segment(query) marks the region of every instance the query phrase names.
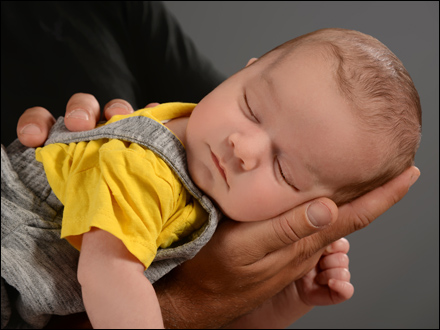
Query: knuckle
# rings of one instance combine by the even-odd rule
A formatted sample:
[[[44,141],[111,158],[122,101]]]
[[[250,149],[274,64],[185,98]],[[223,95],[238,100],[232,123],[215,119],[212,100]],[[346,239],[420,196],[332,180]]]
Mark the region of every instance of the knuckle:
[[[104,114],[107,120],[109,120],[112,116],[117,115],[121,115],[133,113],[134,111],[130,103],[122,99],[113,99],[105,105],[104,110]]]
[[[345,238],[341,238],[340,241],[343,246],[343,249],[344,247],[347,252],[348,252],[350,248],[350,244],[348,240]]]
[[[79,106],[83,107],[87,106],[91,101],[92,103],[94,98],[92,95],[83,93],[77,93],[73,95],[72,95],[69,100],[67,104],[67,108],[70,108],[79,107]]]
[[[40,106],[34,106],[36,107],[32,107],[25,110],[21,117],[26,116],[32,115],[50,114],[50,112],[46,109]]]
[[[78,93],[74,93],[71,98],[77,97],[80,96],[85,96],[83,95],[88,96],[91,94],[79,92]]]
[[[55,120],[51,113],[46,109],[39,106],[26,109],[19,119],[17,126],[21,128],[29,124],[37,124],[43,128],[47,126],[51,126],[55,121]]]
[[[90,99],[95,99],[95,98],[92,94],[79,92],[74,94],[73,94],[71,98],[70,99],[70,100],[78,98],[85,99],[85,98]]]
[[[322,253],[320,250],[320,244],[310,236],[302,239],[294,244],[291,245],[290,253],[291,257],[292,255],[290,264],[293,268],[303,264],[307,262],[312,262],[313,266],[322,261]]]
[[[26,109],[20,117],[18,121],[16,130],[17,136],[22,144],[28,147],[37,147],[43,145],[47,137],[48,132],[51,126],[54,124],[55,120],[51,113],[46,109],[42,107],[38,106]]]
[[[292,272],[298,274],[297,279],[304,275],[314,267],[315,267],[317,263],[321,264],[323,259],[320,259],[320,253],[317,253],[314,248],[312,249],[309,247],[313,246],[313,240],[308,240],[308,236],[297,243],[295,248],[292,254],[294,256],[290,264]],[[299,275],[298,272],[299,269],[304,269]]]
[[[343,269],[342,278],[342,280],[349,282],[351,279],[351,274],[349,270],[347,269]]]
[[[126,108],[128,110],[131,106],[128,102],[122,99],[113,99],[106,104],[105,108],[112,107],[110,106],[117,107]]]
[[[282,214],[278,219],[278,221],[272,221],[273,229],[280,241],[287,245],[298,241],[300,238],[296,231],[292,226],[289,218],[286,214]]]
[[[349,259],[347,255],[345,254],[340,253],[339,255],[338,253],[338,261],[339,265],[343,266],[344,267],[348,267],[349,261]]]
[[[369,225],[374,219],[374,216],[366,205],[362,204],[357,205],[356,209],[351,203],[351,208],[350,217],[353,228],[352,227],[352,232],[357,231],[363,229]]]
[[[160,103],[154,102],[148,104],[144,107],[147,108],[154,107],[160,105]]]
[[[99,113],[99,103],[95,97],[93,95],[84,93],[75,93],[69,100],[67,104],[66,109],[67,111],[72,110],[76,108],[81,108],[86,110],[90,112],[94,112],[97,109]]]
[[[331,244],[333,251],[338,252],[348,253],[349,249],[350,249],[350,245],[348,240],[344,238],[340,238],[340,239]]]
[[[371,223],[369,214],[368,210],[364,209],[363,212],[356,214],[356,216],[354,219],[354,226],[356,231],[362,229],[363,229],[369,225]]]

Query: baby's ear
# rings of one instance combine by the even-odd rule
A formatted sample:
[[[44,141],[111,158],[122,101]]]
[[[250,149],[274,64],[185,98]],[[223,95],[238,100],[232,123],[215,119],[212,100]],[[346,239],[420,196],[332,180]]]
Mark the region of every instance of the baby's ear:
[[[256,61],[257,60],[259,59],[257,58],[251,58],[248,62],[246,66],[246,67],[250,65]]]

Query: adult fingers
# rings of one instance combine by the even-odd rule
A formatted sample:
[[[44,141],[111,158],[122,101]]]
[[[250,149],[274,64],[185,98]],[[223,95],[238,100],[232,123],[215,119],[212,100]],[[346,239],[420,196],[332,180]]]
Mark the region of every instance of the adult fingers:
[[[319,262],[319,266],[321,270],[325,270],[333,268],[348,268],[349,263],[349,259],[346,253],[335,253],[333,254],[322,257]]]
[[[326,198],[320,198],[311,202],[305,203],[275,218],[269,220],[250,223],[238,223],[237,226],[241,226],[240,230],[231,230],[230,235],[231,242],[240,241],[239,254],[246,256],[248,263],[256,262],[272,252],[282,249],[298,241],[303,238],[319,231],[336,220],[338,214],[338,210],[335,204],[330,200]],[[286,264],[290,261],[286,259]],[[233,237],[237,235],[241,237]]]
[[[351,278],[351,274],[347,268],[333,268],[320,272],[316,277],[316,283],[317,283],[321,285],[327,285],[329,281],[329,280],[334,279],[342,281],[349,282]]]
[[[66,107],[66,112],[64,121],[67,128],[71,131],[85,131],[93,129],[96,127],[96,123],[99,121],[100,115],[100,107],[98,102],[94,96],[90,94],[81,93],[77,93],[72,96],[69,100]]]
[[[154,106],[160,105],[160,103],[154,102],[153,103],[149,103],[149,104],[145,106],[145,108],[156,107]]]
[[[107,103],[104,108],[104,115],[107,120],[109,120],[115,115],[120,115],[133,113],[133,109],[130,103],[122,99],[114,99]]]
[[[335,279],[330,279],[328,283],[328,285],[331,290],[331,299],[332,297],[333,304],[336,304],[346,301],[352,297],[354,293],[354,287],[350,282],[337,280]]]
[[[340,239],[334,242],[327,246],[323,254],[323,255],[327,255],[340,252],[341,253],[348,253],[350,246],[349,241],[345,238],[340,238]]]
[[[51,127],[52,127],[55,122],[55,119],[49,111],[44,108],[40,107],[34,107],[29,109],[28,109],[23,113],[19,119],[17,126],[17,134],[18,138],[22,144],[28,147],[37,147],[43,145],[47,138]]]
[[[342,206],[338,209],[334,203],[327,198],[322,198],[306,203],[271,220],[252,223],[246,223],[247,227],[242,230],[232,231],[231,242],[238,240],[243,244],[238,249],[236,244],[231,244],[247,258],[248,264],[260,261],[260,265],[264,270],[264,266],[277,264],[277,269],[281,269],[285,266],[289,269],[297,266],[297,259],[305,260],[335,241],[349,234],[366,226],[397,202],[406,194],[411,183],[415,183],[421,172],[415,167],[411,167],[393,180],[350,203]],[[292,256],[300,256],[293,261]],[[317,220],[322,220],[320,227]],[[233,234],[241,236],[234,238]]]
[[[104,115],[107,120],[109,120],[115,115],[120,115],[133,113],[134,111],[130,103],[122,99],[114,99],[107,103],[104,108]],[[149,108],[157,106],[160,103],[149,103],[149,104],[145,106],[145,108]]]
[[[411,166],[400,175],[392,180],[370,192],[349,203],[339,207],[339,216],[337,221],[331,226],[314,235],[320,243],[317,245],[325,246],[338,239],[356,231],[366,227],[387,210],[403,198],[408,191],[410,186],[419,178],[420,172],[418,168]]]

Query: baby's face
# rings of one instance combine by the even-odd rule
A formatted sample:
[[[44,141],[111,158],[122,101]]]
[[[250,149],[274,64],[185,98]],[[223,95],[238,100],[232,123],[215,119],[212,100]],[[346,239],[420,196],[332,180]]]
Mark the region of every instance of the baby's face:
[[[330,197],[341,185],[362,179],[370,170],[370,164],[375,161],[374,148],[360,132],[349,105],[337,91],[330,64],[310,49],[302,49],[294,54],[283,64],[272,68],[261,59],[228,79],[209,94],[197,105],[189,119],[185,139],[190,174],[196,184],[213,199],[228,217],[241,221],[252,221],[269,219],[309,200],[322,196]]]

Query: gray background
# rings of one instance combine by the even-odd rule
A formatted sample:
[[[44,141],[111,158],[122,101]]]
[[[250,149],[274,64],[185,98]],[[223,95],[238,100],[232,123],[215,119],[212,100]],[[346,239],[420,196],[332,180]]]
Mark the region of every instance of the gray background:
[[[339,305],[316,308],[290,327],[304,328],[439,328],[439,96],[439,2],[279,2],[275,1],[251,2],[238,1],[230,2],[165,1],[165,5],[175,16],[186,33],[191,36],[199,50],[210,58],[219,70],[229,76],[246,65],[249,58],[259,56],[278,45],[297,36],[325,27],[338,27],[358,30],[376,37],[390,48],[402,61],[411,75],[420,94],[423,112],[423,133],[422,142],[416,158],[416,164],[421,171],[421,177],[401,202],[383,215],[369,227],[348,237],[351,244],[350,256],[350,267],[355,293],[352,299]]]

